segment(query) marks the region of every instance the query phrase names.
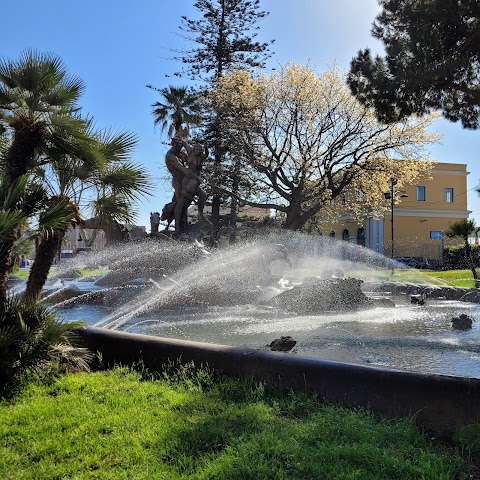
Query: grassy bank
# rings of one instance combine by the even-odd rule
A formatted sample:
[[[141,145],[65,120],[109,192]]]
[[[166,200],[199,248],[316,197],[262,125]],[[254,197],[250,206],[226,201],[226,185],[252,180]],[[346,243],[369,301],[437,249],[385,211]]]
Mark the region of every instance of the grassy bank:
[[[371,415],[319,403],[313,397],[300,394],[284,395],[267,391],[262,385],[225,379],[218,380],[209,372],[191,373],[188,369],[177,370],[164,380],[142,380],[138,374],[125,369],[89,374],[68,374],[46,386],[31,385],[23,395],[10,402],[0,403],[0,479],[57,479],[61,478],[136,479],[370,479],[416,479],[447,480],[468,478],[469,465],[456,450],[435,444],[417,430],[409,420],[377,421]],[[480,441],[474,436],[469,439],[469,446],[480,450]]]
[[[415,283],[428,283],[433,285],[458,287],[465,288],[474,288],[474,282],[471,270],[452,270],[448,271],[426,270],[402,269],[394,269],[393,277],[390,270],[385,271],[369,272],[369,277],[376,278],[385,281],[397,281]],[[346,276],[356,276],[363,277],[366,273],[353,271],[347,272]]]
[[[425,273],[430,277],[434,278],[438,281],[446,284],[452,286],[468,288],[474,288],[474,282],[471,270],[451,270],[447,271],[429,271]]]

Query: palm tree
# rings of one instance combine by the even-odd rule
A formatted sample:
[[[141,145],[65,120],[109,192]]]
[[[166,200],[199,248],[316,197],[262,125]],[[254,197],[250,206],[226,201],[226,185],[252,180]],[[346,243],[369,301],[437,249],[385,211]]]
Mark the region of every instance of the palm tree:
[[[88,168],[83,159],[54,153],[50,161],[36,171],[37,177],[41,179],[49,197],[47,208],[39,215],[40,241],[34,263],[31,268],[24,297],[29,301],[39,297],[56,254],[60,248],[65,234],[71,223],[81,224],[80,204],[85,202],[96,215],[101,215],[105,223],[132,223],[136,213],[132,203],[150,192],[150,181],[144,169],[128,160],[137,141],[135,136],[127,132],[116,134],[109,132],[102,132],[94,135],[98,142],[98,148],[104,160],[94,168]]]
[[[0,301],[6,298],[6,285],[8,276],[8,272],[12,269],[14,260],[12,253],[14,252],[15,244],[19,237],[22,229],[26,224],[29,217],[38,213],[44,207],[46,200],[46,193],[41,185],[36,182],[32,182],[26,174],[12,181],[4,177],[0,177],[0,256],[4,263],[0,262]]]
[[[60,58],[50,54],[41,54],[33,50],[27,50],[15,61],[0,60],[0,127],[9,133],[11,141],[4,158],[4,174],[11,179],[15,179],[37,167],[38,153],[52,147],[73,154],[84,156],[85,160],[95,164],[98,159],[94,141],[88,134],[89,120],[82,118],[79,114],[78,100],[84,89],[84,82],[76,77],[69,76],[65,67]]]
[[[112,136],[111,132],[105,132],[100,138],[103,153],[106,159],[106,166],[100,170],[90,172],[89,176],[84,178],[82,193],[88,192],[89,187],[96,193],[90,196],[90,200],[88,204],[88,209],[93,216],[97,224],[106,227],[107,243],[115,241],[112,232],[119,231],[119,224],[132,224],[138,213],[133,205],[143,197],[150,194],[152,185],[150,180],[143,167],[130,161],[129,156],[137,141],[135,137],[127,132]],[[80,196],[76,196],[77,204],[81,201]]]
[[[0,60],[0,133],[2,137],[0,144],[0,168],[5,184],[14,188],[17,181],[28,182],[24,177],[32,174],[33,170],[51,161],[50,152],[55,151],[81,158],[85,164],[95,169],[104,160],[98,148],[98,142],[91,134],[91,120],[82,118],[79,113],[78,99],[85,88],[83,82],[76,77],[69,76],[65,67],[60,58],[50,54],[41,54],[32,50],[26,50],[17,61]],[[6,280],[11,262],[13,245],[20,232],[18,223],[11,225],[9,230],[3,232],[3,247],[0,252],[0,297],[4,297]]]
[[[159,92],[163,98],[163,102],[152,103],[154,120],[154,125],[160,125],[162,133],[168,128],[168,137],[178,136],[187,137],[190,125],[198,125],[200,122],[200,115],[201,109],[198,95],[186,87],[178,87],[170,86],[167,88],[159,89],[147,84],[147,87]],[[181,128],[184,123],[186,128]]]
[[[30,270],[24,295],[24,300],[29,301],[33,301],[37,300],[46,282],[50,268],[53,263],[55,256],[61,246],[64,235],[71,223],[79,221],[79,212],[77,207],[65,196],[58,195],[50,198],[45,209],[39,214],[39,235],[40,241],[37,248],[34,262]]]
[[[25,296],[28,301],[37,298],[45,282],[56,252],[70,223],[80,221],[79,206],[83,192],[95,190],[96,194],[90,201],[100,197],[111,197],[123,206],[115,215],[109,214],[112,219],[131,219],[131,215],[125,214],[126,209],[132,211],[132,202],[149,190],[149,181],[143,169],[129,161],[131,151],[138,140],[128,132],[115,135],[110,132],[100,132],[93,130],[93,120],[80,117],[78,103],[79,97],[85,87],[79,78],[69,76],[61,60],[53,55],[27,51],[16,61],[0,61],[0,170],[5,186],[17,192],[19,183],[29,184],[29,176],[36,176],[45,194],[43,201],[32,205],[39,213],[39,235],[41,239],[34,264],[31,269]],[[10,267],[14,243],[20,234],[19,225],[34,212],[31,204],[25,204],[22,196],[17,194],[16,201],[12,195],[4,197],[8,202],[0,200],[0,211],[5,211],[10,221],[5,223],[0,242],[0,298],[6,298],[6,281]],[[22,214],[12,217],[11,210]]]
[[[478,277],[476,269],[476,264],[471,247],[469,243],[469,238],[472,234],[477,233],[480,229],[473,220],[462,219],[449,225],[448,229],[445,233],[446,236],[451,237],[461,237],[464,241],[464,252],[466,263],[472,272],[476,288],[478,285]]]

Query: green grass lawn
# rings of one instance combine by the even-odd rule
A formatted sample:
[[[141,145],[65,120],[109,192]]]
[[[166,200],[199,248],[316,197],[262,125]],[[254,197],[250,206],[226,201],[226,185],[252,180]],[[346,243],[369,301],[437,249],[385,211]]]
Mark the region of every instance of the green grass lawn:
[[[397,280],[410,281],[414,283],[419,280],[432,284],[468,288],[474,288],[474,282],[471,270],[453,270],[447,271],[425,270],[416,270],[414,271],[406,269],[396,269],[392,279],[393,281]]]
[[[20,397],[0,404],[0,476],[3,480],[38,479],[256,479],[321,480],[415,479],[448,480],[469,478],[469,465],[455,449],[434,444],[416,429],[410,420],[377,421],[369,414],[318,403],[313,397],[301,394],[281,395],[251,381],[240,382],[217,378],[205,371],[190,375],[186,370],[167,380],[141,380],[140,375],[124,368],[112,371],[87,374],[68,374],[46,386],[31,385]],[[468,442],[480,451],[478,436]],[[464,443],[463,455],[468,454]]]
[[[18,267],[14,268],[14,269],[12,274],[17,277],[23,280],[27,280],[30,272],[27,270],[20,270],[20,268]]]
[[[368,276],[377,278],[382,280],[397,281],[401,281],[414,283],[425,282],[432,284],[468,288],[474,288],[474,282],[471,270],[455,270],[447,271],[425,270],[403,269],[395,269],[393,277],[390,270],[386,271],[369,272]],[[77,275],[80,277],[99,277],[107,272],[107,268],[83,268],[78,270]],[[28,279],[29,271],[21,271],[17,268],[13,274],[22,279]],[[363,276],[366,272],[357,272],[347,272],[347,275],[357,276],[356,274]]]
[[[81,268],[75,271],[77,277],[90,277],[94,278],[99,277],[103,275],[107,272],[107,268]],[[20,270],[17,266],[13,271],[13,275],[17,276],[23,280],[27,280],[30,273],[30,271],[26,270]],[[54,275],[57,273],[53,268],[49,273]]]
[[[471,270],[452,270],[448,271],[427,271],[425,272],[428,276],[436,279],[449,285],[453,286],[470,288],[474,288],[474,283],[473,276]]]
[[[464,288],[474,288],[474,282],[471,270],[452,270],[448,271],[426,270],[404,269],[395,269],[392,277],[391,270],[381,270],[368,272],[368,277],[386,281],[397,281],[415,283],[428,283],[433,285],[461,287]],[[366,276],[366,272],[347,272],[346,276],[357,276],[361,277]]]

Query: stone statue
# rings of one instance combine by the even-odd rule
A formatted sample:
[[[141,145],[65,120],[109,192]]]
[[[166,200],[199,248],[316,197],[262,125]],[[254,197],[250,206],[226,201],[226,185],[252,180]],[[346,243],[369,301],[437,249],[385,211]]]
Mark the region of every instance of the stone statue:
[[[195,194],[198,198],[197,203],[198,213],[199,220],[204,220],[203,211],[205,205],[206,195],[200,185],[200,180],[184,177],[182,184],[182,193],[187,200],[192,201]],[[183,144],[187,152],[187,157],[186,161],[188,169],[196,174],[200,178],[204,160],[208,157],[208,149],[203,147],[200,143],[196,143],[191,147],[185,140]]]
[[[161,221],[166,221],[167,223],[166,229],[165,229],[164,233],[168,231],[170,225],[175,219],[175,215],[174,211],[175,207],[176,199],[175,195],[174,195],[171,202],[165,204],[162,210],[161,217]]]
[[[201,180],[201,171],[203,162],[208,155],[208,150],[204,149],[202,145],[198,143],[192,146],[179,137],[172,138],[172,147],[167,153],[165,159],[166,165],[169,171],[172,175],[172,185],[174,189],[174,195],[171,202],[165,206],[162,212],[162,220],[169,216],[168,213],[173,209],[175,224],[175,236],[179,237],[182,233],[186,233],[188,228],[187,219],[187,209],[196,195],[198,198],[198,209],[200,221],[204,219],[203,212],[206,196],[200,186]],[[185,149],[186,153],[182,150]]]
[[[150,215],[151,233],[157,233],[158,231],[160,220],[160,216],[159,212],[151,212]]]

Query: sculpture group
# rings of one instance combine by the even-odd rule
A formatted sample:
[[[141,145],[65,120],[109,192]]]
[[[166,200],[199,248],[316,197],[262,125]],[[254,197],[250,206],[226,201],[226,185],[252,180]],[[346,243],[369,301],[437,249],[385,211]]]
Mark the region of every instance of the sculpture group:
[[[177,238],[184,234],[188,233],[187,209],[191,204],[196,196],[197,198],[198,217],[199,221],[205,221],[203,213],[206,198],[206,194],[201,187],[201,173],[204,160],[208,157],[208,149],[199,143],[190,144],[180,137],[174,137],[171,143],[171,147],[165,157],[166,166],[172,177],[172,186],[174,190],[174,194],[171,201],[164,206],[162,210],[161,219],[167,222],[167,230],[171,222],[175,221],[175,229],[174,236]]]

